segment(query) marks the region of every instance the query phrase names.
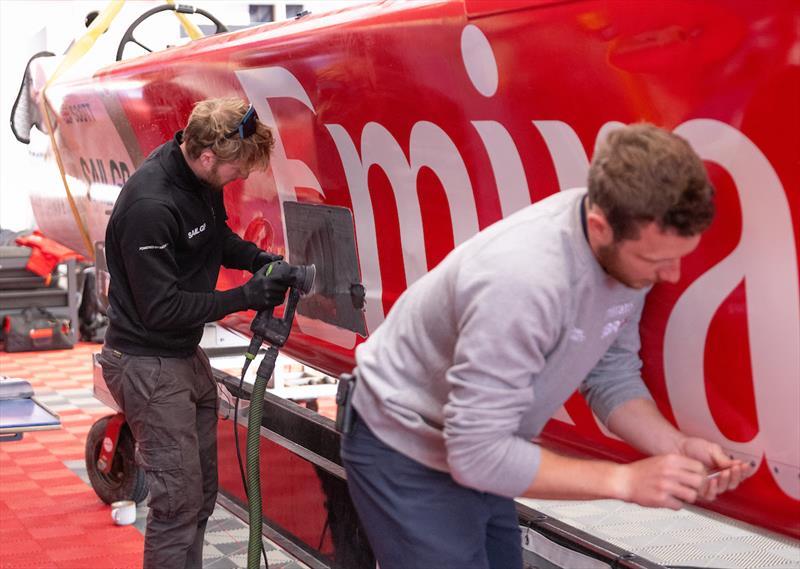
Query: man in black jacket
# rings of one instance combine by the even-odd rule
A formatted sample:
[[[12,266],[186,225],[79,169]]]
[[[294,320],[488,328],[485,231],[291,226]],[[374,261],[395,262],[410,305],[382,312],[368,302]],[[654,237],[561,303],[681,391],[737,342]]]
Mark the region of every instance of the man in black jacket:
[[[201,569],[205,525],[215,506],[217,487],[216,409],[217,392],[208,359],[199,346],[205,323],[215,321],[232,312],[281,304],[287,287],[256,270],[281,257],[267,253],[235,234],[227,224],[222,187],[233,180],[246,178],[252,170],[267,167],[274,142],[269,128],[259,122],[252,107],[237,99],[211,99],[196,104],[185,129],[154,151],[124,185],[108,223],[106,235],[107,262],[111,277],[109,295],[109,327],[100,359],[107,386],[124,413],[136,441],[136,461],[145,471],[150,493],[143,569]],[[256,272],[244,286],[225,291],[215,291],[220,266]]]

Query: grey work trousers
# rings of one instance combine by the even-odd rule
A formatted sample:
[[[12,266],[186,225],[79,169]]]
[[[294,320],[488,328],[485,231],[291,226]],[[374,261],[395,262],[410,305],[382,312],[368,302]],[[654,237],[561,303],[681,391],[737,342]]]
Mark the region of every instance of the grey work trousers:
[[[103,376],[110,392],[123,411],[136,443],[136,463],[144,469],[149,489],[149,511],[145,536],[143,569],[202,569],[202,551],[206,524],[215,507],[218,486],[216,425],[217,421],[217,390],[208,359],[200,348],[191,357],[181,358],[135,356],[122,353],[105,345],[98,359],[103,369]]]

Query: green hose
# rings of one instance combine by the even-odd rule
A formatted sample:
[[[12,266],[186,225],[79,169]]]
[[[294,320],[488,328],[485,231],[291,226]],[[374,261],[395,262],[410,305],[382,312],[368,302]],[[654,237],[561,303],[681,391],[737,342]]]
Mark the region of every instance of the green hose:
[[[249,516],[248,569],[259,569],[262,540],[262,504],[260,488],[260,433],[264,396],[267,383],[272,374],[278,354],[278,348],[270,346],[266,351],[257,373],[250,401],[246,450],[247,463],[246,468],[249,493]]]

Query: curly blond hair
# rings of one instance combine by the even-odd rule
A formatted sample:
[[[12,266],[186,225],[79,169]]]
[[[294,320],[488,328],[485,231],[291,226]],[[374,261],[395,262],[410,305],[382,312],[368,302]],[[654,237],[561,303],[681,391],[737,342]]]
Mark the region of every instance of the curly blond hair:
[[[253,134],[243,139],[238,135],[227,137],[225,136],[236,130],[249,107],[248,103],[238,98],[215,98],[196,102],[183,133],[183,140],[190,159],[197,159],[205,148],[209,148],[223,162],[243,161],[248,169],[267,169],[274,145],[274,139],[270,128],[257,120],[256,129]]]

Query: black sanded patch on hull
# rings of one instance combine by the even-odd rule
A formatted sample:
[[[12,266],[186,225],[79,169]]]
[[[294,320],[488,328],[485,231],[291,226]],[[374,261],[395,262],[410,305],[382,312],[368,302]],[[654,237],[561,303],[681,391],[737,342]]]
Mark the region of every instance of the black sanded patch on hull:
[[[298,313],[366,336],[366,323],[358,294],[352,294],[362,286],[356,252],[352,212],[348,208],[286,201],[284,205],[284,217],[286,224],[289,258],[292,264],[315,264],[317,272],[313,293],[302,299],[298,306]]]

